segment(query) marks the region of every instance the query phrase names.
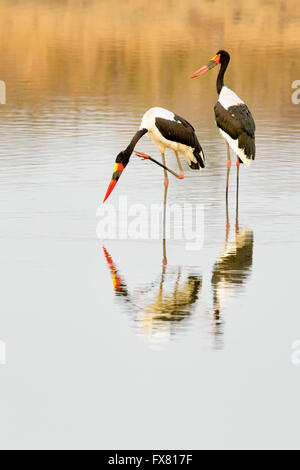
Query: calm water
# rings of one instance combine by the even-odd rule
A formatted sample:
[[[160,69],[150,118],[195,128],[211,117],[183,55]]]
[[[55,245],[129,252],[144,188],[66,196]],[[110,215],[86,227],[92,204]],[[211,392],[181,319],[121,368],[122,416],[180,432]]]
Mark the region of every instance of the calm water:
[[[0,365],[1,448],[140,448],[299,447],[300,420],[299,403],[300,367],[292,364],[292,343],[300,338],[300,321],[298,303],[300,208],[300,141],[299,106],[291,104],[292,82],[300,78],[300,8],[298,2],[267,2],[256,17],[257,2],[226,3],[226,16],[223,2],[187,1],[178,6],[175,1],[157,3],[149,13],[146,1],[114,2],[22,2],[2,1],[0,9],[1,79],[7,83],[7,105],[0,105],[0,226],[1,298],[0,339],[6,343],[6,365]],[[162,266],[162,240],[99,240],[95,234],[99,218],[95,213],[105,194],[117,153],[126,146],[137,129],[144,111],[153,105],[165,106],[193,122],[206,155],[207,167],[200,175],[184,166],[186,176],[183,182],[170,178],[168,203],[198,203],[204,206],[204,246],[199,252],[186,251],[185,241],[167,240],[168,265]],[[216,70],[195,81],[187,78],[221,48],[228,49],[233,57],[225,81],[246,101],[256,120],[257,159],[250,169],[241,168],[240,191],[240,232],[235,234],[235,165],[232,170],[230,192],[230,234],[226,241],[225,212],[226,145],[218,133],[213,118]],[[128,203],[161,204],[163,195],[163,176],[158,168],[133,156],[109,201],[118,209],[118,197],[128,195]],[[136,148],[160,159],[158,151],[145,136]],[[176,170],[174,155],[167,153],[168,165]]]

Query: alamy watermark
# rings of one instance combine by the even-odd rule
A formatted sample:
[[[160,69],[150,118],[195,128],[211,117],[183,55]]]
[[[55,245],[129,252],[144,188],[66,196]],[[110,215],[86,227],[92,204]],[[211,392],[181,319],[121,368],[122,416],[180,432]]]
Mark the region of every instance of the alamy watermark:
[[[6,104],[6,86],[5,82],[0,80],[0,104]]]
[[[114,240],[118,239],[143,240],[158,240],[162,238],[164,222],[164,208],[163,204],[152,204],[149,206],[142,204],[128,204],[128,200],[127,196],[120,196],[118,200],[117,206],[110,204],[103,204],[98,207],[97,212],[97,216],[101,218],[97,226],[97,235],[100,240],[109,239]],[[204,206],[201,204],[185,204],[174,204],[166,206],[165,231],[165,239],[169,239],[185,241],[185,248],[189,251],[198,251],[203,247],[204,239]]]
[[[0,340],[0,365],[5,365],[6,363],[6,344],[5,342]]]
[[[292,343],[291,348],[292,349],[291,360],[292,364],[295,365],[299,366],[300,364],[300,340],[296,340]]]
[[[292,84],[292,88],[295,89],[296,89],[292,94],[291,99],[292,103],[296,105],[300,104],[300,80],[295,80]]]

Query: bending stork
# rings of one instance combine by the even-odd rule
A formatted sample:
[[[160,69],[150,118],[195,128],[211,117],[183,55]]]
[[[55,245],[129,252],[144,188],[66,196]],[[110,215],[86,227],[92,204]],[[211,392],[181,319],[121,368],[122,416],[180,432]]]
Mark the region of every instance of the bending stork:
[[[149,159],[164,168],[164,210],[163,237],[165,240],[166,226],[166,208],[168,181],[167,170],[180,179],[184,178],[183,170],[181,164],[178,153],[182,155],[189,165],[191,169],[199,170],[204,167],[204,156],[202,148],[198,140],[193,126],[183,118],[163,108],[155,107],[148,110],[143,116],[140,127],[125,150],[120,152],[116,158],[116,162],[111,181],[108,188],[103,202],[105,202],[115,186],[124,169],[128,163],[131,155],[137,143],[146,132],[161,152],[163,165],[147,155],[137,151],[136,154],[144,159]],[[169,148],[175,152],[176,157],[180,173],[178,174],[166,167],[165,152],[165,148]],[[164,255],[164,263],[166,259]]]
[[[230,146],[237,156],[237,183],[236,206],[236,224],[238,228],[238,201],[239,179],[239,169],[240,163],[244,163],[247,167],[255,157],[255,123],[250,111],[245,103],[231,90],[224,85],[224,75],[230,60],[230,56],[228,52],[220,50],[207,64],[192,74],[190,78],[194,78],[202,75],[217,65],[221,64],[216,84],[219,97],[214,109],[215,113],[216,123],[219,128],[221,134],[225,139],[227,143],[227,171],[226,194],[226,207],[227,229],[229,229],[228,210],[228,190],[229,176],[231,165]]]
[[[178,153],[181,154],[191,168],[199,170],[204,167],[204,156],[202,148],[198,140],[192,125],[184,119],[170,111],[159,107],[155,107],[148,110],[144,115],[141,122],[140,128],[135,134],[127,148],[118,154],[112,178],[103,202],[106,200],[114,188],[122,172],[128,163],[131,155],[137,143],[146,132],[161,152],[163,164],[160,163],[144,154],[137,152],[138,155],[143,157],[148,158],[164,168],[164,187],[168,188],[168,180],[167,171],[169,171],[182,180],[184,176]],[[165,160],[165,148],[171,148],[175,153],[179,168],[180,173],[178,174],[167,168]]]

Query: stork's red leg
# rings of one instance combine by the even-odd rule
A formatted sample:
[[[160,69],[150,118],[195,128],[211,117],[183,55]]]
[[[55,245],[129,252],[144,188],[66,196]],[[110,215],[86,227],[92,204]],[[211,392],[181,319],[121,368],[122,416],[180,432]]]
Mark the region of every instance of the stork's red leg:
[[[173,174],[176,177],[180,179],[182,179],[182,176],[176,173],[172,170],[167,167],[161,163],[155,160],[155,159],[148,155],[138,151],[135,151],[136,155],[144,160],[148,159],[149,160],[155,163],[166,170]]]
[[[166,212],[167,194],[169,181],[167,171],[168,170],[164,169],[164,202],[163,221],[163,248],[164,246],[163,255],[163,264],[166,265],[167,263],[166,252],[165,248],[166,230]],[[162,157],[163,165],[166,166],[165,155],[166,154],[162,153]]]
[[[239,173],[240,161],[238,157],[237,158],[236,164],[237,168],[237,180],[236,197],[236,232],[240,231],[239,230],[238,215],[239,197]]]
[[[180,179],[184,179],[184,175],[182,166],[180,160],[179,156],[177,151],[175,152],[178,165],[180,173],[179,172],[179,177]]]
[[[229,177],[231,165],[231,161],[230,150],[228,142],[226,140],[227,148],[227,171],[226,190],[226,230],[228,234],[230,226],[229,221],[229,217],[228,200],[229,182]]]

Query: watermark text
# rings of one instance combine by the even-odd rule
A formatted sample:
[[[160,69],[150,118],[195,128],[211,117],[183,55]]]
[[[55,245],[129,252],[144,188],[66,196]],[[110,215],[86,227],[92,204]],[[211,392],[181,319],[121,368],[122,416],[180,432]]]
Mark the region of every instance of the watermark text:
[[[111,204],[103,204],[97,208],[97,216],[101,218],[97,226],[97,235],[99,239],[104,240],[110,239],[113,240],[119,239],[120,240],[128,239],[133,240],[158,240],[162,238],[164,222],[164,208],[163,204],[152,204],[149,206],[142,204],[128,204],[128,200],[127,196],[120,196],[117,205]],[[169,239],[185,241],[185,249],[189,251],[195,251],[199,250],[203,247],[204,239],[204,206],[201,204],[193,204],[186,203],[182,204],[174,204],[166,206],[165,228],[165,239]]]
[[[292,364],[297,366],[300,365],[300,340],[296,340],[292,343],[291,350],[292,348],[291,360]]]
[[[295,89],[297,89],[292,93],[291,97],[291,100],[293,104],[298,105],[300,102],[300,80],[295,80],[292,84],[292,88]]]
[[[6,363],[6,344],[5,342],[0,340],[0,365],[5,365]]]
[[[4,105],[5,103],[6,105],[6,86],[5,82],[0,80],[0,104]]]

